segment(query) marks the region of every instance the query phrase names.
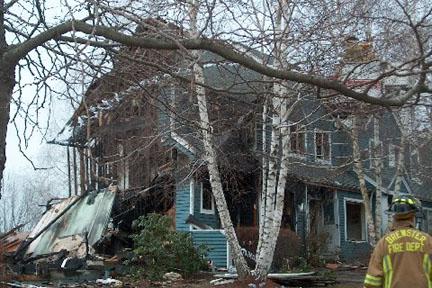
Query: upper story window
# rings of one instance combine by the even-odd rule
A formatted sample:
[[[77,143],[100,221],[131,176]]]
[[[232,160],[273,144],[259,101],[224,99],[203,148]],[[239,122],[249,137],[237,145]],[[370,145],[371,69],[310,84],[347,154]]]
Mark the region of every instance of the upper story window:
[[[331,136],[330,132],[320,131],[316,131],[315,134],[315,158],[316,160],[320,160],[328,162],[330,162],[331,158]]]
[[[306,152],[306,135],[305,130],[299,128],[298,125],[294,125],[289,127],[290,137],[290,152],[295,154],[304,155]]]

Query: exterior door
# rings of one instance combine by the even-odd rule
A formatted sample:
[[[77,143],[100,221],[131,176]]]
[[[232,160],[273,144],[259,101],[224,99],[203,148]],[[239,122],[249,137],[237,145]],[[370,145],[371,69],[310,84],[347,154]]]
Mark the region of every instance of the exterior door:
[[[327,248],[329,253],[336,253],[340,246],[338,217],[337,210],[338,212],[336,193],[331,191],[326,191],[327,194],[322,203],[323,217],[322,219],[323,223],[323,229],[327,234]]]

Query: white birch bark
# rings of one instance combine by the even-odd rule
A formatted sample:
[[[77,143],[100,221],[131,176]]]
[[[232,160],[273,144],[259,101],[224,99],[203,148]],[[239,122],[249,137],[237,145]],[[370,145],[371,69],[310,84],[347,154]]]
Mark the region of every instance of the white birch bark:
[[[367,190],[365,177],[364,166],[362,160],[360,147],[359,142],[360,120],[356,114],[353,117],[352,134],[351,132],[352,140],[353,154],[354,166],[354,170],[358,178],[360,187],[361,194],[363,199],[363,203],[365,210],[365,215],[367,223],[367,230],[369,242],[374,247],[377,241],[375,225],[374,225],[371,208],[369,195]]]
[[[289,156],[288,145],[289,141],[288,116],[291,111],[288,107],[290,100],[287,88],[279,82],[275,82],[273,87],[272,110],[272,131],[270,155],[268,171],[267,186],[265,191],[266,199],[265,212],[266,218],[263,222],[263,227],[260,227],[260,244],[257,254],[257,261],[254,273],[255,276],[261,279],[265,278],[271,266],[278,238],[283,212],[286,180],[288,174]],[[288,1],[279,2],[275,32],[276,36],[275,43],[276,67],[283,68],[286,63],[286,56],[287,44],[284,36],[288,27],[287,23],[288,15]]]
[[[250,274],[250,270],[242,254],[240,245],[232,223],[224,193],[217,161],[217,154],[213,143],[212,128],[209,120],[206,96],[204,87],[196,84],[195,89],[198,105],[201,130],[205,153],[205,157],[210,177],[210,182],[212,190],[222,227],[224,229],[233,259],[239,278],[243,278]],[[191,29],[192,37],[196,38],[199,37],[196,22],[200,1],[194,0],[190,4],[190,11]],[[203,68],[198,64],[194,62],[193,67],[194,78],[196,83],[205,83],[205,80]],[[198,60],[200,52],[194,50],[193,54]]]
[[[268,216],[268,225],[263,234],[263,242],[267,244],[262,246],[259,255],[255,271],[255,275],[261,278],[265,278],[271,266],[276,246],[283,214],[285,191],[286,182],[289,168],[289,151],[288,147],[289,139],[288,127],[287,122],[290,111],[288,108],[288,94],[286,93],[282,96],[286,97],[281,102],[280,109],[280,115],[282,127],[280,128],[281,144],[282,154],[276,186],[274,203],[271,204],[272,208],[272,214]],[[284,87],[280,92],[286,92]]]
[[[262,172],[262,184],[261,191],[259,199],[260,199],[259,208],[259,231],[257,249],[256,248],[257,254],[261,249],[264,229],[265,225],[266,217],[266,204],[267,196],[266,196],[268,180],[268,166],[269,164],[267,155],[266,157],[267,149],[267,125],[269,114],[268,98],[266,98],[263,105],[262,124],[262,159],[261,163],[262,167],[261,166]]]
[[[400,132],[400,141],[396,164],[395,180],[394,189],[395,197],[399,195],[400,193],[401,184],[404,172],[405,156],[406,145],[409,132],[409,123],[406,123],[410,121],[403,117],[400,112],[394,112],[393,115]]]
[[[382,217],[383,213],[382,206],[382,190],[383,186],[382,173],[382,160],[383,162],[382,155],[383,157],[382,150],[382,145],[380,139],[379,124],[379,120],[376,116],[373,119],[373,165],[375,174],[376,188],[376,201],[375,220],[375,224],[377,228],[377,238],[381,238],[383,230],[382,227]]]
[[[406,137],[404,133],[401,133],[400,147],[399,148],[398,155],[398,159],[396,163],[396,176],[395,180],[394,189],[395,197],[399,195],[400,194],[402,178],[403,176],[404,158],[404,154],[406,142]]]

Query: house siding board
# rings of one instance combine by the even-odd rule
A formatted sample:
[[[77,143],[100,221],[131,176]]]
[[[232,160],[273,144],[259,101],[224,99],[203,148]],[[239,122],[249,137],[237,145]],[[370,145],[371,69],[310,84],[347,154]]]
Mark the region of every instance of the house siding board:
[[[213,228],[218,228],[218,222],[216,212],[216,207],[215,209],[215,213],[211,214],[201,213],[201,185],[200,183],[196,183],[194,187],[195,187],[194,202],[194,215],[197,220]]]
[[[192,239],[195,246],[205,245],[208,250],[207,254],[207,258],[213,262],[216,267],[221,268],[227,268],[227,241],[225,235],[220,232],[222,231],[216,230],[209,230],[207,231],[191,231]]]
[[[346,231],[345,230],[345,210],[344,199],[348,198],[362,200],[361,194],[355,192],[343,191],[338,190],[338,194],[339,222],[340,230],[340,251],[341,255],[340,256],[343,261],[352,261],[353,259],[357,259],[360,261],[364,260],[365,261],[367,260],[371,252],[372,248],[369,243],[365,242],[357,242],[349,241],[345,240]]]
[[[177,184],[176,189],[176,230],[181,231],[189,231],[189,225],[185,223],[190,211],[190,189],[189,182],[185,181],[181,184]]]

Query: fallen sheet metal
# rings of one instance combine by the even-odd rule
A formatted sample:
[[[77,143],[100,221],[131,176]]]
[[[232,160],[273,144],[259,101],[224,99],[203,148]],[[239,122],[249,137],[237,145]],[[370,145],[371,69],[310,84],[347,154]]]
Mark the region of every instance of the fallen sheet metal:
[[[75,257],[81,257],[89,251],[85,250],[97,243],[102,237],[105,230],[108,225],[115,197],[115,193],[107,189],[102,191],[91,193],[78,199],[78,196],[72,197],[52,206],[44,215],[31,233],[28,238],[32,241],[26,250],[25,254],[26,258],[35,257],[66,250],[74,254]]]
[[[29,234],[28,232],[22,232],[16,231],[21,227],[17,227],[6,233],[2,235],[0,235],[0,253],[5,254],[12,254],[16,252],[20,244],[26,239]]]

